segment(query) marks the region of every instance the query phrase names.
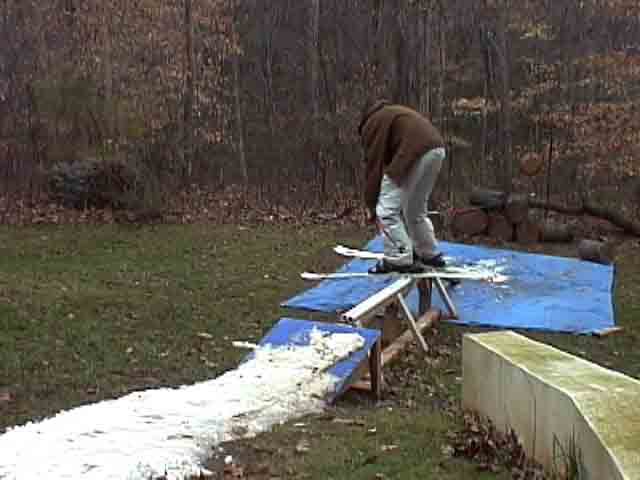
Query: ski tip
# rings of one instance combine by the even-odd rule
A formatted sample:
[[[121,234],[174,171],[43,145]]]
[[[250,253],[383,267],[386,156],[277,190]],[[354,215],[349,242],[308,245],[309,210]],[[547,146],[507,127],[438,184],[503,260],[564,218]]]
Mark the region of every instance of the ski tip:
[[[306,280],[319,280],[323,277],[320,275],[315,273],[307,272],[303,272],[301,275],[302,278]]]

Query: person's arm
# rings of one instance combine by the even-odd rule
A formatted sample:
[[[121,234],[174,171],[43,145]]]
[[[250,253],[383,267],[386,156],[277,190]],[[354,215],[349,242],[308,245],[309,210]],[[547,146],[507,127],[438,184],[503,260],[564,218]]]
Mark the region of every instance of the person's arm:
[[[367,137],[366,140],[366,154],[367,162],[365,166],[365,204],[375,219],[375,211],[380,191],[382,178],[384,173],[384,168],[389,159],[386,158],[388,150],[389,124],[380,124],[376,130],[371,132],[366,132]]]
[[[368,193],[367,190],[368,181],[370,173],[370,168],[369,159],[367,155],[367,151],[366,146],[364,140],[361,141],[362,153],[362,162],[364,169],[364,174],[365,190],[364,194],[365,204],[367,208],[367,217],[366,222],[369,224],[377,224],[377,219],[375,209],[371,209],[367,200]]]

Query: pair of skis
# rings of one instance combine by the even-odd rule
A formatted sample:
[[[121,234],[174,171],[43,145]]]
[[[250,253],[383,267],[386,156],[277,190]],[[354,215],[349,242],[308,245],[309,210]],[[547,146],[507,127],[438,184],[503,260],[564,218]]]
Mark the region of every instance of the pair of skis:
[[[393,278],[405,278],[407,277],[419,279],[434,278],[456,280],[464,280],[491,281],[494,274],[491,272],[471,266],[462,267],[450,266],[442,268],[432,268],[423,272],[415,273],[406,273],[394,272],[379,274],[374,274],[366,272],[349,272],[321,273],[303,272],[301,275],[303,279],[308,280],[345,279],[362,278],[366,277]],[[351,248],[339,245],[334,248],[334,252],[342,256],[353,258],[375,260],[380,260],[384,259],[384,254]]]

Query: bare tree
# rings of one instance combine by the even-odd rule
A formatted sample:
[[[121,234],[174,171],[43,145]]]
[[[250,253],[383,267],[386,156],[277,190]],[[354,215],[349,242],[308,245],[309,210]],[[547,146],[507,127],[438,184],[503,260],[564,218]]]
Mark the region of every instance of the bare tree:
[[[193,165],[194,141],[194,124],[193,120],[195,89],[194,46],[193,17],[192,0],[184,0],[184,17],[185,39],[185,80],[183,110],[184,133],[183,156],[183,171],[187,178],[192,177]]]
[[[309,42],[308,46],[309,64],[309,97],[314,124],[318,120],[319,114],[318,89],[319,81],[319,38],[320,16],[320,0],[310,0],[309,25]]]
[[[501,97],[500,99],[502,120],[501,125],[502,155],[502,162],[504,175],[503,184],[503,189],[507,192],[511,192],[512,188],[514,175],[512,149],[512,125],[511,86],[511,65],[509,55],[509,50],[507,37],[508,19],[508,14],[510,7],[510,0],[504,0],[499,9],[497,24],[497,55],[499,60],[500,72]]]
[[[277,30],[280,28],[283,14],[283,10],[279,5],[266,2],[262,2],[262,9],[261,16],[262,22],[260,30],[261,55],[256,57],[260,59],[260,69],[264,93],[264,107],[270,134],[273,142],[275,142],[275,133],[276,99],[274,89],[274,73],[275,55],[277,46],[275,44]]]
[[[241,81],[240,68],[241,50],[238,46],[232,57],[233,79],[233,91],[234,107],[235,127],[236,149],[241,170],[242,177],[245,188],[249,186],[249,177],[244,136],[244,119],[241,101]],[[232,37],[237,39],[236,23],[240,20],[238,19],[239,7],[239,2],[234,2],[233,7],[234,19],[232,23]]]
[[[411,47],[411,42],[410,38],[411,34],[408,18],[410,6],[403,2],[401,2],[397,9],[396,17],[395,54],[394,90],[396,102],[408,104],[409,102],[410,81],[411,71],[409,66]]]
[[[418,79],[417,83],[418,93],[418,104],[421,111],[427,114],[431,114],[431,95],[432,85],[431,81],[432,47],[433,42],[432,35],[432,17],[429,6],[430,2],[429,0],[426,5],[421,6],[418,17],[421,31],[420,34],[421,39],[419,51],[420,52],[417,64],[418,72]]]
[[[509,0],[451,0],[403,0],[394,3],[381,0],[304,1],[286,0],[212,0],[208,2],[165,0],[143,2],[56,0],[49,2],[7,0],[0,3],[0,75],[0,152],[18,161],[0,163],[7,175],[36,171],[35,167],[98,152],[108,138],[142,156],[168,180],[194,178],[196,166],[204,172],[235,171],[238,177],[225,176],[225,181],[249,182],[253,168],[268,172],[272,164],[303,181],[318,181],[325,191],[341,179],[356,184],[345,172],[360,172],[360,153],[355,126],[365,99],[382,96],[411,104],[432,117],[450,139],[454,134],[477,144],[467,152],[456,150],[457,163],[474,163],[484,183],[495,180],[508,191],[516,174],[514,156],[528,149],[527,139],[541,151],[543,134],[535,130],[555,121],[553,159],[571,153],[574,157],[605,158],[610,144],[625,150],[631,144],[623,128],[610,140],[572,145],[581,131],[571,127],[576,122],[591,122],[608,112],[582,116],[580,109],[592,109],[607,98],[611,109],[634,101],[639,91],[631,81],[619,86],[621,76],[631,73],[637,58],[633,48],[640,27],[637,2],[588,2],[581,4],[535,0],[520,3]],[[605,166],[613,170],[594,176],[600,181],[616,179],[617,171],[634,172],[627,151]],[[449,106],[471,98],[484,100],[472,113],[450,112]],[[553,111],[568,106],[567,116],[554,120]],[[484,28],[480,42],[473,42],[479,27]],[[603,150],[584,154],[590,145]],[[527,74],[528,61],[538,69]],[[241,37],[244,50],[234,48]],[[531,124],[535,133],[525,135]]]
[[[104,102],[105,135],[108,140],[112,140],[116,130],[115,119],[115,104],[113,90],[113,32],[111,28],[112,9],[112,5],[110,1],[102,0],[102,32],[103,54],[103,64]]]

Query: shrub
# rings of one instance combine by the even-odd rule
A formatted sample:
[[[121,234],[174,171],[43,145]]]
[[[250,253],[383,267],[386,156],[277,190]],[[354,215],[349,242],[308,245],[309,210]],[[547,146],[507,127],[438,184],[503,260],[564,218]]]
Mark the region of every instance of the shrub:
[[[119,159],[105,159],[88,158],[71,162],[61,162],[54,165],[47,173],[47,182],[52,197],[66,206],[80,209],[90,207],[101,208],[110,207],[114,209],[124,209],[135,208],[136,192],[144,190],[140,177],[136,169]]]

